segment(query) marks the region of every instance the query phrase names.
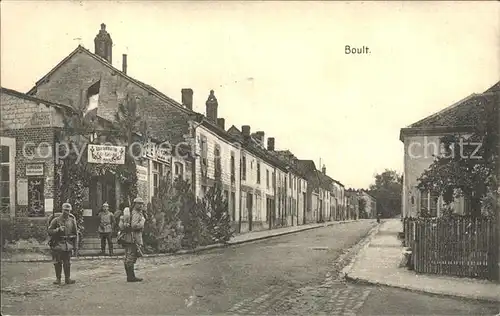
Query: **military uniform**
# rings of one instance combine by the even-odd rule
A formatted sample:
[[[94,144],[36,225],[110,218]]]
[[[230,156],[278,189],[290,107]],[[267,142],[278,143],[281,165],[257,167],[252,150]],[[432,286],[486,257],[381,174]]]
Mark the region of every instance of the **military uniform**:
[[[99,214],[100,220],[100,224],[98,230],[101,240],[101,254],[105,254],[106,242],[107,242],[109,250],[109,254],[113,256],[113,251],[112,234],[115,223],[115,219],[113,213],[108,210],[109,205],[105,202],[103,205],[103,210]]]
[[[75,219],[68,215],[72,208],[69,203],[63,203],[63,214],[53,219],[49,225],[48,229],[48,233],[51,238],[51,243],[50,243],[56,276],[56,280],[53,284],[61,284],[61,277],[62,271],[64,268],[65,282],[67,284],[72,284],[76,282],[70,278],[70,268],[71,264],[70,260],[72,252],[76,249],[77,225]]]
[[[123,246],[125,250],[124,266],[126,273],[128,282],[138,282],[143,280],[135,276],[134,267],[143,244],[142,232],[144,228],[145,219],[142,213],[142,208],[144,205],[144,201],[140,198],[136,198],[134,201],[134,205],[132,211],[124,210],[123,214],[120,218],[119,224],[120,230],[124,232],[123,242]]]

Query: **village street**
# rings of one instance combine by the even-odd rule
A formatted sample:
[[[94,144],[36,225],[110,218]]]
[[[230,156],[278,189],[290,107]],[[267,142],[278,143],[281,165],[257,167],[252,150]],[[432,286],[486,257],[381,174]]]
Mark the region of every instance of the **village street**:
[[[126,283],[121,260],[77,261],[73,263],[74,274],[77,284],[69,286],[52,286],[53,276],[51,263],[26,263],[2,264],[2,315],[31,315],[35,314],[66,315],[113,315],[234,314],[292,314],[299,315],[325,313],[332,315],[381,315],[385,314],[456,315],[494,315],[498,307],[493,303],[468,302],[451,298],[444,298],[394,289],[344,283],[337,276],[340,269],[351,257],[343,252],[353,245],[375,225],[373,219],[307,231],[224,249],[217,249],[197,255],[190,255],[143,259],[139,261],[137,275],[146,279],[141,283]]]

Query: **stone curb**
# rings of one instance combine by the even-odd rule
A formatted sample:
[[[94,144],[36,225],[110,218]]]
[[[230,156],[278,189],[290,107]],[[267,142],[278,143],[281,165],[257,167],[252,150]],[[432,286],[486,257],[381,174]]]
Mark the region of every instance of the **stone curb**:
[[[142,258],[168,257],[178,255],[192,254],[214,249],[223,248],[246,243],[254,242],[275,237],[292,234],[294,233],[341,224],[345,224],[360,221],[358,220],[349,220],[345,221],[327,222],[320,225],[294,230],[292,231],[278,232],[274,234],[267,235],[260,237],[238,241],[230,241],[225,244],[215,244],[194,248],[196,249],[186,249],[180,250],[174,253],[156,254],[145,254]],[[72,257],[72,261],[99,260],[119,260],[123,259],[123,255],[118,255],[114,256],[86,256]],[[51,258],[44,257],[44,258],[14,260],[12,259],[1,259],[0,262],[10,263],[27,262],[33,263],[40,262],[52,262]]]
[[[437,295],[457,298],[457,297],[466,299],[483,301],[490,302],[500,302],[500,297],[490,297],[482,295],[469,295],[461,293],[455,293],[433,289],[423,289],[416,286],[400,284],[396,283],[375,281],[364,278],[355,277],[349,275],[358,256],[361,251],[368,248],[373,238],[379,231],[381,225],[377,225],[369,234],[366,240],[362,242],[366,243],[358,250],[356,254],[351,260],[349,264],[342,269],[341,273],[341,277],[350,282],[361,284],[384,286],[393,287],[420,293],[424,293],[433,295]]]
[[[375,281],[357,277],[353,277],[346,275],[346,280],[354,283],[372,285],[385,286],[402,289],[410,291],[419,293],[423,293],[432,295],[436,295],[454,298],[460,298],[464,299],[480,301],[489,302],[500,302],[500,297],[492,297],[481,295],[470,295],[462,293],[455,293],[447,291],[442,291],[434,289],[423,289],[415,286],[398,284],[397,283],[383,282]]]

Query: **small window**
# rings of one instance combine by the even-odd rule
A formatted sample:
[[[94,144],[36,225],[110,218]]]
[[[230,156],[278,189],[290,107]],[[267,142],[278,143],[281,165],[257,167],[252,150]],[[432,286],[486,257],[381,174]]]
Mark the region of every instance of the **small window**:
[[[242,156],[241,163],[241,174],[242,180],[246,180],[246,157],[244,156]]]
[[[234,183],[235,181],[235,160],[234,153],[231,153],[230,163],[231,175],[231,182]]]
[[[176,178],[178,177],[183,178],[184,171],[184,167],[182,163],[178,162],[175,162],[174,165],[174,174]]]
[[[88,88],[87,93],[87,101],[88,103],[86,112],[92,111],[92,110],[97,108],[98,106],[99,96],[100,84],[100,80],[98,81]]]
[[[269,188],[270,186],[269,171],[270,170],[266,169],[266,187]]]
[[[261,180],[260,164],[260,163],[257,162],[257,183],[260,184]]]

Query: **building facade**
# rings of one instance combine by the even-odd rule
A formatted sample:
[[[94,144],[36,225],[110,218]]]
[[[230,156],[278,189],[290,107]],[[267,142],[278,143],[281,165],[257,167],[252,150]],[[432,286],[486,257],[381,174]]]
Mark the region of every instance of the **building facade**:
[[[450,106],[411,125],[401,129],[400,138],[404,145],[404,168],[402,202],[402,217],[419,217],[423,212],[433,217],[441,215],[444,203],[442,197],[436,192],[418,190],[418,179],[431,165],[435,158],[442,153],[440,139],[446,135],[460,135],[467,144],[467,139],[475,130],[479,117],[478,105],[483,97],[500,90],[500,84],[498,83],[481,94],[472,94]],[[471,210],[471,201],[465,197],[458,197],[451,204],[456,214],[468,214]]]

